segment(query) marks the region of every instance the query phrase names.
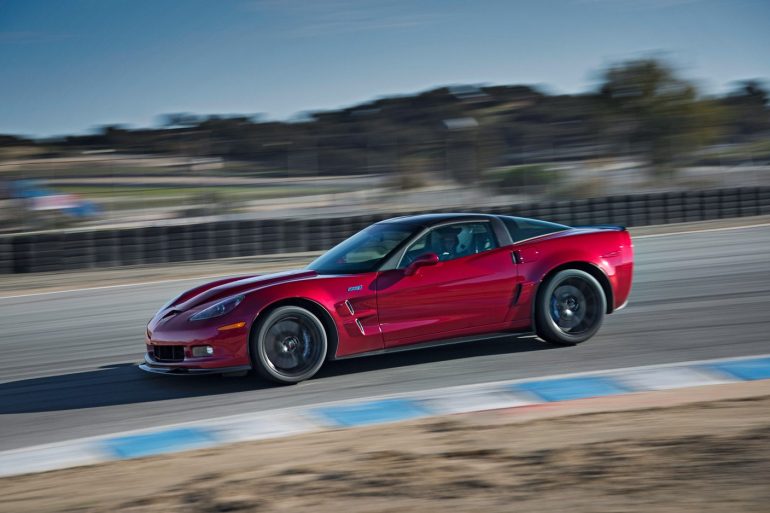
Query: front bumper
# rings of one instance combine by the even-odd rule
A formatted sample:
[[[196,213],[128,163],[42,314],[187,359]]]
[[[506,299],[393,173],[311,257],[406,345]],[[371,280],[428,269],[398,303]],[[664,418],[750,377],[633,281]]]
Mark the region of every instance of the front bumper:
[[[214,374],[237,373],[251,370],[251,365],[243,365],[224,367],[211,367],[207,368],[182,366],[184,364],[159,362],[153,359],[149,354],[145,354],[144,362],[139,365],[140,369],[146,372],[158,374],[175,375],[199,375]]]

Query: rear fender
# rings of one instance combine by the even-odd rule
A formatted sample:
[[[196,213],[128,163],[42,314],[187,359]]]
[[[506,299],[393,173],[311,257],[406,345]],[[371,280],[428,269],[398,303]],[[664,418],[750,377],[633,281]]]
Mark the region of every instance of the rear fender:
[[[573,268],[582,270],[594,276],[601,285],[607,298],[607,313],[611,313],[627,300],[630,287],[632,263],[632,256],[630,239],[628,232],[619,230],[608,230],[526,244],[516,250],[519,260],[519,270],[525,284],[525,292],[520,300],[531,302],[530,312],[534,311],[539,286],[552,275],[564,269]]]

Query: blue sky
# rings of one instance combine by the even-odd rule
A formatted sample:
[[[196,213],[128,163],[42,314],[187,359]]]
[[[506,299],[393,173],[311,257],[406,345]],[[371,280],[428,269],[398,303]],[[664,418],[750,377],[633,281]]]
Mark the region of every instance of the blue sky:
[[[770,0],[221,0],[0,0],[0,132],[40,136],[86,132],[103,124],[156,125],[159,114],[175,112],[261,114],[270,119],[287,119],[300,112],[346,106],[383,96],[410,93],[442,85],[463,83],[514,84],[541,84],[551,92],[582,92],[595,86],[598,71],[615,61],[657,54],[667,57],[708,93],[724,92],[737,80],[753,78],[770,79]]]

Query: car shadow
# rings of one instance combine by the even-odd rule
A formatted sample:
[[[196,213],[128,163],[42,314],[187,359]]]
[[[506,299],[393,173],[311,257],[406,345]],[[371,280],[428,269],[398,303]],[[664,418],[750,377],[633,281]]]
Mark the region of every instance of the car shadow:
[[[512,336],[499,338],[469,342],[383,354],[358,358],[353,358],[327,362],[312,380],[361,372],[380,370],[384,369],[485,356],[528,352],[555,349],[562,346],[553,345],[531,336]]]
[[[0,414],[36,413],[153,402],[167,400],[223,395],[234,393],[270,389],[281,386],[260,379],[253,373],[241,378],[225,377],[216,375],[186,376],[153,375],[143,372],[133,362],[102,366],[98,370],[18,380],[0,383]],[[512,336],[496,339],[329,362],[306,385],[338,376],[459,359],[553,349],[557,347],[537,339]]]
[[[140,370],[134,362],[115,365],[110,365],[91,371],[19,380],[0,384],[0,414],[43,412],[131,404],[233,393],[271,387],[266,383],[255,380],[246,380],[226,378],[216,375],[192,376],[168,376],[148,374]]]

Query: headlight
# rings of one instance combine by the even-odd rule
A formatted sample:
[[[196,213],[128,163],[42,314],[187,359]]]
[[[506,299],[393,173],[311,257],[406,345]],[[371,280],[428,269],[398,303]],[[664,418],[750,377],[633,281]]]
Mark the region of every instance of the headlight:
[[[223,300],[197,313],[190,317],[191,322],[192,321],[204,320],[224,315],[224,314],[228,313],[237,307],[244,298],[244,295],[238,295]]]

